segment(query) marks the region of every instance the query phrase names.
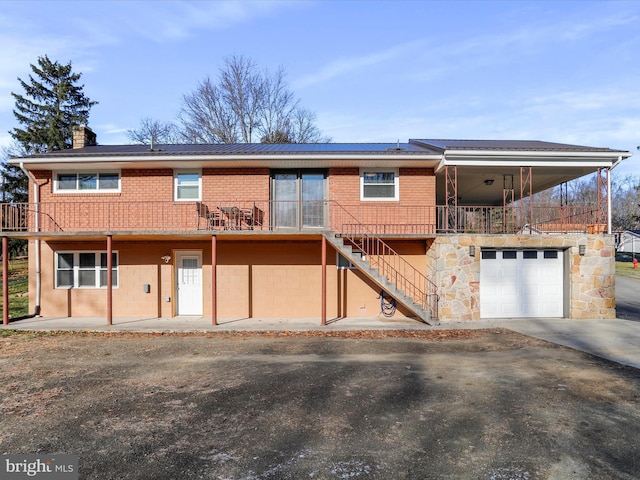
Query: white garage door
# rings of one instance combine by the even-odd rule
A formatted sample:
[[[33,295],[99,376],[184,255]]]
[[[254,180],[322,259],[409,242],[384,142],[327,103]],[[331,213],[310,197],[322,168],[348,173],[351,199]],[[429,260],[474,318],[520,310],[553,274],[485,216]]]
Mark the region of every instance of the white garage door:
[[[481,318],[546,317],[563,317],[564,276],[563,271],[563,253],[557,250],[487,250],[483,249],[481,253],[480,290]]]

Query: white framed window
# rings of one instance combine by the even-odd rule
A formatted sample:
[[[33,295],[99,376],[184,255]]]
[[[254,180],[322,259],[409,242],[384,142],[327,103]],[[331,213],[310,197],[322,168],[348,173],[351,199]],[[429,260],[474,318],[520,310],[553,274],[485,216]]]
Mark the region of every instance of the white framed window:
[[[54,193],[118,193],[121,191],[120,172],[114,171],[106,171],[102,172],[56,172],[54,175]]]
[[[55,259],[55,288],[106,288],[107,284],[107,252],[81,251],[67,252],[56,252]],[[118,287],[118,251],[112,251],[112,274],[113,288]]]
[[[399,177],[397,169],[360,169],[360,197],[361,201],[395,201],[399,200]]]
[[[201,200],[202,180],[200,171],[189,170],[191,171],[174,171],[174,201],[197,201]]]

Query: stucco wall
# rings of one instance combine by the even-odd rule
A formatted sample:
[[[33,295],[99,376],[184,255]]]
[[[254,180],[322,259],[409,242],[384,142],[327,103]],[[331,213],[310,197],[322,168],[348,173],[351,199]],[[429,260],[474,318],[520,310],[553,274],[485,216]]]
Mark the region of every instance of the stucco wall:
[[[221,320],[239,318],[321,318],[321,240],[285,241],[239,241],[219,239],[217,243],[217,295],[218,315]],[[206,241],[146,242],[119,241],[116,236],[112,246],[119,255],[119,286],[113,289],[113,315],[117,317],[170,317],[175,315],[175,257],[180,250],[202,252],[203,270],[203,316],[211,316],[211,243]],[[55,289],[54,251],[105,251],[106,242],[41,242],[42,271],[42,316],[53,317],[106,316],[106,289]],[[380,312],[379,288],[358,271],[336,269],[336,252],[329,245],[327,259],[327,318],[354,317],[376,317]],[[392,246],[417,268],[423,268],[425,255],[425,241],[393,242]],[[30,296],[31,310],[35,305],[35,262],[30,260]],[[166,265],[160,258],[171,254],[171,261]],[[403,308],[399,307],[396,316],[409,315]],[[34,243],[30,242],[30,259],[34,259]],[[147,283],[151,288],[146,294],[143,287]]]
[[[568,270],[565,274],[568,278],[569,318],[578,319],[596,318],[600,319],[615,318],[615,270],[614,239],[613,235],[594,235],[577,234],[560,236],[512,235],[453,235],[437,237],[427,252],[427,268],[435,280],[440,292],[439,315],[441,320],[467,321],[480,319],[480,252],[482,248],[556,248],[564,251]],[[469,248],[472,244],[476,246],[476,253],[474,257],[469,255]],[[579,254],[579,245],[586,245],[585,256]]]

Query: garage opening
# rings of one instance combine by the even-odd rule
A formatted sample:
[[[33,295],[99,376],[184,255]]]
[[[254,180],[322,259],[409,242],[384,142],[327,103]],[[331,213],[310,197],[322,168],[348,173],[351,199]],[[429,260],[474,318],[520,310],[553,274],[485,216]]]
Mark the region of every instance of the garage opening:
[[[480,300],[481,318],[524,318],[563,317],[565,283],[563,251],[554,249],[482,249],[480,268]]]

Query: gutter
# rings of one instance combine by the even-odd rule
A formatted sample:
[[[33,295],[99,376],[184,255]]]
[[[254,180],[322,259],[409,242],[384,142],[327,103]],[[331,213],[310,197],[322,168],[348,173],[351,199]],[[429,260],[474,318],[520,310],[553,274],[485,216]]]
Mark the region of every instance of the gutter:
[[[26,316],[26,318],[39,316],[41,311],[41,267],[40,244],[40,239],[36,238],[35,241],[35,248],[36,290],[35,294],[36,298],[36,303],[34,313]],[[35,230],[37,233],[40,229],[39,214],[39,204],[40,200],[39,191],[39,186],[35,178],[24,166],[24,162],[20,162],[19,166],[33,185],[35,208]]]
[[[630,157],[632,155],[629,155],[629,157],[618,156],[618,158],[613,164],[611,167],[611,169],[615,168],[617,166],[625,159]]]

